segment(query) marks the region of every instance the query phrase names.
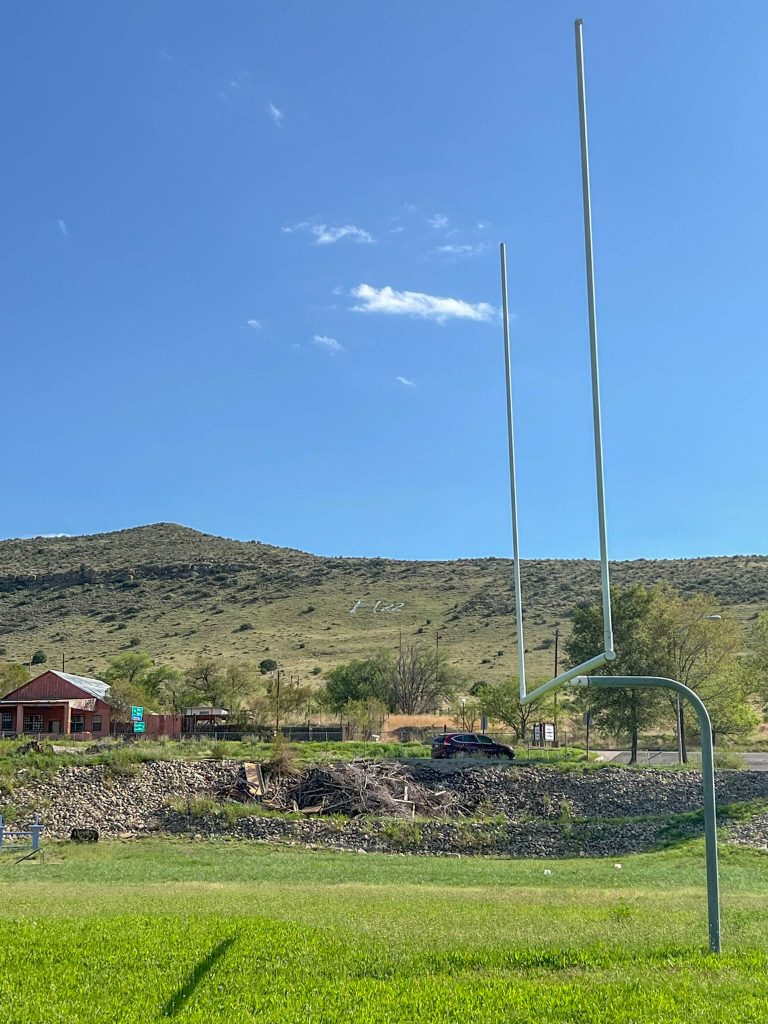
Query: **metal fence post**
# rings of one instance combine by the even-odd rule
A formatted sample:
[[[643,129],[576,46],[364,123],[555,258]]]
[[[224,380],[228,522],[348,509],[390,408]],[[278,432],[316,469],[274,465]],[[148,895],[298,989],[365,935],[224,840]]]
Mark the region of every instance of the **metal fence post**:
[[[4,820],[2,815],[0,815],[0,849],[1,851],[3,846],[4,832]]]
[[[30,826],[30,830],[32,842],[32,848],[33,852],[38,852],[40,847],[40,834],[43,827],[40,821],[40,815],[36,814],[32,825]]]

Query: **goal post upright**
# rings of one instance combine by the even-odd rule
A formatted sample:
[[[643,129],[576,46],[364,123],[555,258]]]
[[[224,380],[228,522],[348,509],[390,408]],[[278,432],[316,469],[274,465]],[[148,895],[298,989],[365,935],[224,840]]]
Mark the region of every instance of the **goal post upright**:
[[[586,271],[595,469],[600,555],[600,569],[603,622],[603,651],[585,662],[566,671],[530,692],[527,688],[525,669],[525,655],[516,470],[506,256],[506,245],[500,243],[502,311],[505,357],[507,414],[515,598],[520,701],[525,704],[566,683],[575,677],[598,668],[615,659],[611,609],[601,412],[591,205],[582,19],[576,19],[575,26],[576,58],[578,93]]]
[[[593,421],[596,485],[600,550],[602,602],[604,635],[604,652],[608,655],[613,654],[613,637],[610,590],[602,433],[595,287],[589,157],[583,37],[583,22],[580,18],[575,21],[575,35],[579,112],[585,252],[589,331]]]

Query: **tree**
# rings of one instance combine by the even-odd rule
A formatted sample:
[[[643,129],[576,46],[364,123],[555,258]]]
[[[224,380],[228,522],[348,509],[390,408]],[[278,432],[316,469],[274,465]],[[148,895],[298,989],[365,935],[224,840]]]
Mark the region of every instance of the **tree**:
[[[744,634],[741,626],[712,596],[703,594],[684,596],[658,587],[654,609],[659,619],[657,633],[664,638],[668,651],[669,667],[665,674],[696,691],[707,707],[713,727],[713,737],[733,735],[753,725],[754,713],[748,702],[751,681],[748,663],[744,663],[738,658],[744,645]],[[684,714],[681,707],[679,728],[683,760],[688,761]],[[670,695],[671,703],[676,704],[675,697]]]
[[[526,704],[520,702],[518,677],[514,677],[497,683],[487,683],[483,685],[478,694],[480,705],[484,714],[491,720],[503,723],[512,729],[518,741],[524,741],[527,737],[529,726],[532,722],[542,720],[551,716],[552,704],[548,696]],[[530,684],[531,690],[547,680],[539,679]]]
[[[299,712],[303,713],[307,707],[313,691],[307,686],[302,686],[297,677],[286,682],[283,678],[278,693],[277,679],[270,679],[266,686],[266,693],[262,696],[251,699],[248,703],[248,708],[255,721],[273,724],[279,719],[282,723],[298,716]]]
[[[721,669],[719,673],[707,678],[703,698],[711,719],[714,742],[722,738],[738,737],[752,732],[760,721],[760,716],[750,704],[752,677],[738,661],[734,661]],[[698,718],[694,717],[691,730],[695,736],[699,737]]]
[[[376,697],[370,696],[366,698],[348,702],[345,709],[348,720],[354,730],[360,733],[365,740],[370,740],[374,733],[380,734],[388,712],[386,704]]]
[[[16,663],[10,663],[6,662],[0,664],[0,697],[4,696],[23,685],[29,680],[29,673],[26,666]]]
[[[119,716],[128,716],[132,706],[145,706],[152,700],[145,686],[147,672],[153,665],[153,660],[147,652],[137,651],[123,654],[109,659],[108,667],[103,677],[110,687],[109,702]]]
[[[330,711],[341,714],[349,703],[367,700],[372,697],[386,702],[387,694],[386,663],[381,657],[364,660],[357,660],[336,667],[327,674],[324,698],[324,703]]]
[[[475,695],[457,697],[453,700],[450,711],[454,725],[458,727],[460,722],[462,729],[470,732],[474,731],[478,720],[483,712],[480,699]]]
[[[154,665],[153,658],[145,651],[132,651],[109,659],[108,666],[104,677],[106,682],[113,686],[117,683],[125,683],[141,687],[144,683],[148,672]]]
[[[664,618],[660,613],[661,592],[635,585],[627,588],[612,588],[612,611],[616,659],[601,666],[600,673],[607,675],[667,676],[669,672],[668,634],[661,629]],[[592,715],[595,723],[613,734],[629,734],[631,748],[630,763],[636,763],[639,731],[656,723],[664,715],[665,705],[657,690],[639,688],[605,689],[595,688],[579,701]],[[604,650],[602,604],[580,604],[572,613],[573,631],[566,645],[566,655],[574,667]]]
[[[757,619],[750,633],[750,655],[748,664],[753,678],[753,688],[757,697],[765,709],[768,709],[768,611],[764,611]]]
[[[223,698],[226,706],[235,712],[242,709],[247,698],[252,697],[264,689],[263,680],[248,663],[228,662],[224,670],[222,685]]]
[[[460,681],[455,671],[451,670],[442,655],[417,643],[400,644],[395,656],[382,659],[384,679],[386,683],[387,699],[390,710],[396,713],[411,715],[433,712],[444,706],[457,691]]]
[[[259,669],[262,675],[265,675],[278,669],[278,663],[272,659],[264,659],[259,664]]]
[[[219,659],[199,655],[191,667],[185,671],[185,681],[196,702],[213,706],[222,706],[225,699],[225,688],[223,664]]]
[[[117,678],[110,685],[108,700],[115,712],[117,718],[129,718],[132,706],[146,706],[148,702],[148,694],[140,685],[123,678]]]
[[[146,674],[144,682],[145,689],[163,710],[168,710],[177,715],[194,703],[194,695],[190,689],[183,672],[174,666],[160,665],[151,667]]]
[[[44,664],[47,660],[47,655],[45,651],[41,649],[37,649],[33,654],[31,660],[31,665],[37,665]]]

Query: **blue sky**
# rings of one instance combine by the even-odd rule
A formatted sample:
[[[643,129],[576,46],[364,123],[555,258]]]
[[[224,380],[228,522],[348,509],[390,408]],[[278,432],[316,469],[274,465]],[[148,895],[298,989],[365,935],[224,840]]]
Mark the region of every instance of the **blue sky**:
[[[4,388],[1,536],[97,532],[161,520],[323,553],[437,558],[510,553],[497,243],[508,243],[520,470],[522,551],[528,557],[582,557],[596,554],[573,18],[585,19],[610,542],[613,558],[766,552],[766,366],[768,87],[766,4],[650,1],[643,4],[418,0],[211,3],[194,0],[116,4],[80,1],[13,5],[4,12],[0,74],[4,152],[0,327]]]

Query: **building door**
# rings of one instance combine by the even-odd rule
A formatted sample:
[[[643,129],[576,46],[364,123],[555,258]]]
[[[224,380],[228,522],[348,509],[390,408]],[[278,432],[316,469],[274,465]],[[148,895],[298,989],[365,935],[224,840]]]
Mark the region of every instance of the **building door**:
[[[48,722],[48,733],[58,734],[60,731],[60,722],[57,720],[53,720]]]

